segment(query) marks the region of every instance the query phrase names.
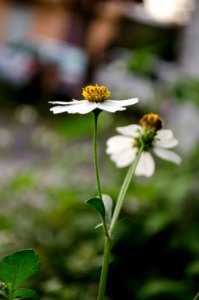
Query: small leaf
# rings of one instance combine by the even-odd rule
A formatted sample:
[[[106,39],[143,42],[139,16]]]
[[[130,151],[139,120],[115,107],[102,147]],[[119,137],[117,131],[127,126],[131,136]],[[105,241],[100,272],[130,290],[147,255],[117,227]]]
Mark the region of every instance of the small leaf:
[[[13,290],[22,283],[25,279],[29,277],[38,271],[41,265],[39,261],[38,255],[34,253],[34,251],[30,249],[26,249],[28,250],[24,250],[18,251],[10,255],[5,257],[0,263],[0,276],[1,280],[8,284],[12,286]]]
[[[22,288],[17,288],[14,293],[13,297],[16,298],[22,298],[29,299],[38,300],[40,299],[38,295],[34,290]]]
[[[111,220],[113,208],[113,202],[110,196],[105,194],[102,195],[102,199],[105,209],[106,221],[109,223]]]
[[[103,220],[105,220],[105,207],[103,201],[99,198],[94,198],[90,199],[86,201],[91,207],[95,209]]]

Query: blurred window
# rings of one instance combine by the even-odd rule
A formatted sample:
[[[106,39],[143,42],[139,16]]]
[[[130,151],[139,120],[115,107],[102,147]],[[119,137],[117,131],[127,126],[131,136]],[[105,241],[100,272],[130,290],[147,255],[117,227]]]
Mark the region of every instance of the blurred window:
[[[191,11],[193,10],[194,6],[195,0],[145,0],[145,5],[146,9],[151,16],[155,19],[159,21],[168,22],[174,22],[183,24],[187,22],[189,19],[191,15]]]

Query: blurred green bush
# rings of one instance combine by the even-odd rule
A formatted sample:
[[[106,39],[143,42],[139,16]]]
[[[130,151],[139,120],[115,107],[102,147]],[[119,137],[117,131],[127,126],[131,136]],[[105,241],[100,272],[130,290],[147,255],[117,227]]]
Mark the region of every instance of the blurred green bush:
[[[38,276],[27,283],[39,292],[43,300],[92,300],[96,298],[103,248],[103,240],[101,228],[94,229],[99,221],[95,213],[83,202],[96,195],[95,181],[92,162],[92,144],[91,140],[92,116],[61,116],[49,124],[49,119],[45,120],[45,127],[39,123],[34,139],[37,143],[30,147],[31,151],[42,151],[39,147],[46,146],[41,159],[26,169],[22,168],[20,172],[16,172],[1,183],[0,196],[0,256],[2,257],[13,251],[25,248],[33,248],[39,253],[42,264],[42,269]],[[192,299],[198,290],[199,270],[199,187],[198,182],[199,158],[199,149],[198,144],[193,152],[188,153],[183,159],[182,165],[178,167],[163,161],[157,161],[157,172],[151,179],[135,178],[127,195],[124,209],[114,237],[114,242],[107,288],[107,300],[160,300],[187,300]],[[102,176],[103,192],[109,194],[115,202],[119,187],[124,177],[126,170],[117,170],[105,155],[104,150],[104,145],[107,138],[115,134],[114,126],[123,125],[132,122],[147,109],[146,105],[135,110],[133,116],[131,109],[124,113],[119,114],[115,117],[109,114],[103,114],[100,120],[99,136],[100,140],[99,151],[100,172]],[[179,100],[181,106],[184,100],[198,101],[198,88],[197,81],[180,81],[172,86],[162,86],[158,91],[158,100],[155,104],[157,111],[164,111],[164,94]],[[132,67],[136,67],[142,73],[151,75],[151,62],[148,69],[141,65],[143,56],[148,59],[147,54],[138,54],[137,66],[134,61]],[[50,126],[50,142],[42,144],[42,137],[47,133]],[[55,144],[51,137],[56,137],[55,142],[59,139],[59,143]]]
[[[94,229],[99,220],[93,211],[84,203],[90,196],[94,196],[96,192],[92,170],[92,145],[86,146],[78,142],[78,147],[77,151],[82,150],[78,160],[74,150],[74,161],[67,158],[71,149],[66,152],[66,158],[57,159],[42,165],[42,173],[38,173],[38,166],[26,171],[22,171],[8,180],[2,185],[0,193],[1,208],[0,219],[0,252],[1,256],[22,248],[33,248],[39,253],[42,264],[42,269],[39,275],[30,282],[45,300],[58,299],[77,299],[88,300],[95,299],[97,290],[103,247],[103,239],[101,229]],[[180,300],[192,299],[198,288],[199,270],[199,241],[198,236],[199,228],[198,175],[199,163],[198,159],[199,148],[179,167],[174,166],[160,161],[155,176],[150,179],[136,178],[129,191],[124,209],[114,237],[114,243],[107,291],[110,299],[141,300],[172,299]],[[125,170],[119,170],[115,173],[115,167],[103,154],[100,159],[102,174],[103,190],[115,199],[118,192],[118,187],[122,181]],[[65,182],[53,184],[53,179],[49,182],[45,182],[45,176],[54,170],[56,175],[58,168],[62,172]]]

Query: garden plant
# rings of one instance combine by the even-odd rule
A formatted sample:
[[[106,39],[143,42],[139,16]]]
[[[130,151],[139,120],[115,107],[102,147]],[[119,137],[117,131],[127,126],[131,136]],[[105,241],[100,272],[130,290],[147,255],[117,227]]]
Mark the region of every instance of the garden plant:
[[[98,214],[100,222],[95,228],[101,228],[104,235],[104,251],[97,300],[103,300],[105,297],[109,264],[112,246],[117,224],[125,199],[126,194],[134,176],[140,176],[151,177],[155,172],[155,163],[153,155],[179,165],[181,162],[181,157],[170,149],[177,146],[178,142],[170,129],[164,129],[164,123],[161,117],[155,113],[150,113],[146,114],[140,119],[139,124],[131,124],[116,128],[118,134],[108,139],[106,145],[106,153],[115,164],[117,168],[123,168],[128,167],[127,173],[119,190],[117,200],[113,202],[110,196],[105,194],[101,185],[101,181],[98,160],[98,149],[97,145],[98,127],[98,122],[100,114],[104,111],[112,113],[125,110],[127,106],[138,104],[138,98],[133,98],[125,100],[110,100],[111,94],[105,86],[96,85],[91,85],[84,87],[82,94],[85,100],[73,100],[70,102],[61,102],[57,101],[49,103],[55,105],[50,110],[55,114],[61,113],[80,114],[92,113],[94,122],[93,139],[93,157],[97,191],[97,196],[86,201]],[[40,267],[39,256],[30,249],[17,251],[13,254],[5,257],[0,263],[1,295],[2,299],[12,300],[24,298],[29,299],[39,299],[39,296],[32,290],[25,289],[19,287],[24,280],[38,271]],[[193,300],[199,300],[199,294],[197,294]]]

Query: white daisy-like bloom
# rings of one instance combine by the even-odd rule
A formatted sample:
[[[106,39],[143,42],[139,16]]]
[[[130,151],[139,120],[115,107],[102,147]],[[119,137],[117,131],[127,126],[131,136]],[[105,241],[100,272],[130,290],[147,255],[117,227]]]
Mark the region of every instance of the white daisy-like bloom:
[[[150,113],[152,114],[145,115],[140,121],[140,125],[131,125],[123,127],[118,127],[117,130],[121,135],[114,136],[108,139],[106,153],[110,155],[111,160],[115,162],[116,166],[120,168],[129,166],[133,162],[140,147],[142,142],[143,146],[143,149],[135,171],[135,175],[139,176],[140,175],[144,176],[149,177],[153,175],[155,170],[155,162],[152,154],[154,154],[160,158],[177,164],[181,164],[181,159],[179,155],[168,149],[174,148],[178,144],[178,140],[174,138],[171,130],[166,129],[162,129],[162,119],[158,115]]]
[[[95,86],[91,85],[85,87],[83,90],[82,94],[84,98],[83,100],[77,100],[73,99],[72,101],[68,102],[59,102],[61,101],[49,102],[49,103],[57,105],[49,110],[51,111],[55,114],[66,112],[73,114],[77,113],[82,114],[86,114],[97,109],[102,110],[113,113],[117,111],[121,111],[126,109],[126,106],[132,105],[137,103],[138,102],[138,98],[133,98],[125,100],[113,100],[109,99],[111,95],[111,94],[108,89],[104,86],[99,86],[96,84]]]

